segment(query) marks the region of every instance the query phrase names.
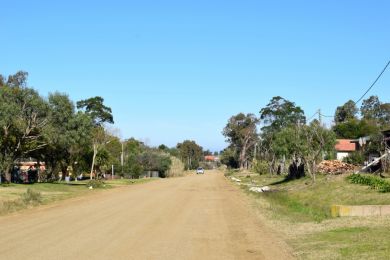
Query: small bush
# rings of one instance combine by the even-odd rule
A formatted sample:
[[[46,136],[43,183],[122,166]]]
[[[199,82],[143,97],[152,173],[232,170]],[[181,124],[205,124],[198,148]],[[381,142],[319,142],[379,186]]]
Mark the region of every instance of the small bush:
[[[42,197],[41,193],[28,188],[26,192],[26,193],[21,194],[20,198],[13,200],[5,201],[0,204],[0,215],[9,213],[24,209],[31,205],[34,206],[39,205],[42,201]]]
[[[362,153],[360,152],[353,152],[348,156],[343,159],[343,161],[349,164],[350,164],[358,166],[363,165],[365,159]]]
[[[390,192],[390,182],[374,176],[364,175],[358,174],[354,174],[352,175],[347,177],[350,183],[358,184],[363,185],[369,186],[373,189],[377,190],[380,192]]]
[[[96,188],[103,188],[105,187],[105,183],[103,181],[99,180],[91,180],[87,182],[86,185],[88,188],[91,187],[95,189]]]
[[[256,173],[257,173],[261,175],[269,173],[269,163],[267,161],[261,160],[255,160],[252,165],[252,170]]]
[[[33,190],[29,188],[28,188],[26,192],[27,193],[22,194],[21,197],[22,201],[26,204],[38,204],[42,202],[42,197],[41,193]]]

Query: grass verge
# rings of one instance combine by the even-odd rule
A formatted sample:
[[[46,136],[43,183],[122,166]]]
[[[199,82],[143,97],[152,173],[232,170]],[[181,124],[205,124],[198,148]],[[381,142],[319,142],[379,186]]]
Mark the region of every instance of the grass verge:
[[[250,174],[246,173],[232,173],[235,177],[241,179],[241,186],[252,198],[255,206],[262,217],[272,228],[281,232],[292,247],[297,257],[303,259],[387,259],[390,254],[390,246],[388,242],[390,238],[390,217],[365,217],[331,218],[330,206],[335,204],[354,205],[381,205],[390,204],[390,194],[380,192],[367,186],[352,184],[346,176],[318,176],[317,181],[314,185],[309,178],[286,182],[283,177],[275,176]],[[254,193],[248,191],[250,185],[263,186],[269,186],[272,191],[264,193]]]
[[[65,182],[49,183],[21,184],[14,184],[0,185],[0,215],[4,215],[28,208],[49,204],[56,201],[82,196],[93,192],[97,192],[102,189],[107,189],[145,183],[154,180],[154,178],[148,179],[133,179],[135,180],[126,179],[108,180],[100,187],[101,189],[94,189],[90,190],[86,185],[88,181],[81,181],[66,183]]]

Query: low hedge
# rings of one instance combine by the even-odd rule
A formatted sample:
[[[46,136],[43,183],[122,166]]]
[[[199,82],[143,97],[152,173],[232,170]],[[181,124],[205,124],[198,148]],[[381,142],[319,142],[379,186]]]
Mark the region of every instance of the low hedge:
[[[103,181],[99,180],[91,180],[87,182],[86,185],[89,189],[90,188],[92,187],[93,189],[104,188],[106,187],[105,183]]]
[[[370,186],[373,189],[386,193],[386,192],[390,192],[390,182],[387,181],[383,179],[379,178],[375,176],[356,174],[354,174],[347,177],[350,183],[351,183]]]

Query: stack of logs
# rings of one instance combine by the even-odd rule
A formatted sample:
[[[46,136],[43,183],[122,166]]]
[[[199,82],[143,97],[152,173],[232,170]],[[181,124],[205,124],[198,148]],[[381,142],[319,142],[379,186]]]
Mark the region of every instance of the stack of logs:
[[[329,161],[324,161],[320,163],[317,167],[317,168],[320,173],[331,174],[340,174],[348,172],[352,172],[355,170],[355,166],[350,164],[335,160],[327,160]]]

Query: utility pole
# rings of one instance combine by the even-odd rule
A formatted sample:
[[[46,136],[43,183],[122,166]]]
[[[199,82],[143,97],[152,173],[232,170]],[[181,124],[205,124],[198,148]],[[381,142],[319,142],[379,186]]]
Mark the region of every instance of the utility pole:
[[[121,167],[122,177],[123,175],[123,171],[124,157],[124,144],[122,140],[121,145],[122,145],[121,160]]]
[[[112,179],[114,179],[114,165],[112,165]]]
[[[322,124],[322,120],[321,109],[318,109],[318,115],[320,126]]]

